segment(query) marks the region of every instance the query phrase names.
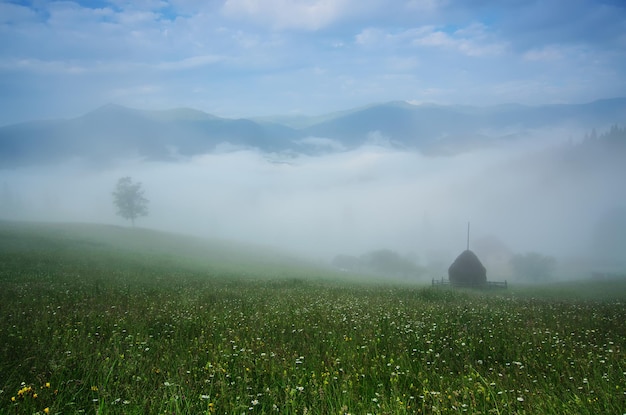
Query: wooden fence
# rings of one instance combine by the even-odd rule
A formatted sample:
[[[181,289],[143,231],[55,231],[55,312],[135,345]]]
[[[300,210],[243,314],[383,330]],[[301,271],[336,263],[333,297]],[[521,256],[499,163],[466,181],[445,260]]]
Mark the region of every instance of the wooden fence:
[[[450,281],[443,278],[437,280],[433,278],[432,281],[432,287],[445,286],[451,286],[455,288],[466,288],[489,289],[507,289],[508,285],[507,281],[487,281],[484,283],[451,283]]]

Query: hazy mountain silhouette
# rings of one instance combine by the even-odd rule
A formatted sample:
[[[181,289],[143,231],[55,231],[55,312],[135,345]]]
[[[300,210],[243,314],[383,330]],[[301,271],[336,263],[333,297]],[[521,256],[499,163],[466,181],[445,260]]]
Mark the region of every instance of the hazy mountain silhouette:
[[[374,106],[346,114],[312,125],[304,129],[307,135],[326,137],[337,140],[349,145],[357,145],[365,142],[373,136],[385,139],[394,144],[428,153],[455,153],[479,146],[487,145],[494,140],[522,137],[529,131],[552,127],[563,126],[586,128],[605,128],[612,124],[626,121],[626,97],[596,101],[589,104],[569,105],[526,106],[515,104],[509,104],[486,107],[426,105],[412,105],[405,102],[395,102]]]
[[[260,119],[234,119],[222,118],[193,109],[183,108],[161,111],[145,111],[109,104],[76,118],[64,120],[35,121],[0,127],[0,163],[4,166],[58,162],[73,158],[81,158],[101,162],[132,156],[153,159],[171,159],[215,151],[223,142],[234,148],[246,147],[268,152],[293,152],[314,154],[319,152],[354,148],[368,143],[383,144],[430,154],[449,154],[489,145],[495,141],[523,137],[527,131],[565,125],[587,129],[596,128],[600,129],[626,121],[626,98],[616,98],[575,105],[526,106],[510,104],[487,107],[433,105],[433,104],[414,105],[404,102],[384,103],[316,117],[267,117]],[[319,146],[319,142],[337,144]]]

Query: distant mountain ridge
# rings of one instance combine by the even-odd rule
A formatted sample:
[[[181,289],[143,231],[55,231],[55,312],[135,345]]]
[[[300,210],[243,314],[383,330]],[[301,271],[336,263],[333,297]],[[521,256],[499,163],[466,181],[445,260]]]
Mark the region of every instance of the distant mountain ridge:
[[[626,125],[626,97],[594,101],[590,103],[534,106],[508,104],[485,107],[428,104],[416,105],[401,101],[373,105],[315,117],[275,117],[231,119],[218,117],[195,109],[183,108],[155,111],[133,109],[113,104],[109,104],[76,118],[64,120],[34,121],[0,127],[0,166],[12,167],[23,165],[61,162],[75,157],[102,162],[133,156],[161,160],[192,156],[214,151],[227,142],[229,148],[254,148],[264,152],[317,154],[324,152],[355,148],[365,144],[382,144],[430,154],[454,154],[502,140],[523,136],[527,131],[565,125],[586,129],[605,128],[612,124]]]

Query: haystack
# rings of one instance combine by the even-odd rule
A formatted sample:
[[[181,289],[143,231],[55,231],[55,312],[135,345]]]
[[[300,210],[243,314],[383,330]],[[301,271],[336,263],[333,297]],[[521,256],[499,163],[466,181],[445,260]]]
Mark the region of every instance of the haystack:
[[[469,249],[461,253],[450,266],[448,270],[449,282],[454,285],[481,285],[486,284],[487,280],[486,273],[486,269],[476,255]]]

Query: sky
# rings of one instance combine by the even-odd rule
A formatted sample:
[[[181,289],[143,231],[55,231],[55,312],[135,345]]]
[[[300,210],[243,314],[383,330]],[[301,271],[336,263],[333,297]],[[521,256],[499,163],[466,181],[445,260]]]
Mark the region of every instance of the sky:
[[[626,95],[626,4],[621,0],[393,0],[164,0],[24,1],[0,0],[0,125],[42,118],[74,118],[110,102],[142,109],[189,107],[224,117],[244,117],[289,114],[315,115],[393,100],[421,103],[488,105],[513,102],[525,104],[578,103]]]

